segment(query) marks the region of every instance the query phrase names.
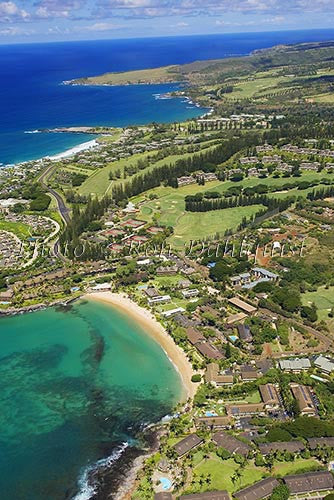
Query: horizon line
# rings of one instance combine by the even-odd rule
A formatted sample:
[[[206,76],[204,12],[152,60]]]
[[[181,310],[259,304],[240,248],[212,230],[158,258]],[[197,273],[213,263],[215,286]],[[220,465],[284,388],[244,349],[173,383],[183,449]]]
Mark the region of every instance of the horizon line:
[[[43,41],[16,41],[11,43],[5,42],[3,43],[0,39],[0,46],[29,45],[49,44],[68,43],[93,42],[98,42],[120,40],[144,40],[170,38],[181,38],[202,37],[219,36],[260,34],[271,33],[298,32],[305,32],[326,31],[333,32],[333,42],[334,40],[334,27],[332,28],[314,28],[304,29],[300,28],[298,29],[280,29],[260,31],[240,31],[224,33],[219,32],[215,33],[197,33],[189,34],[167,35],[146,36],[126,37],[101,38],[75,39]],[[309,43],[307,42],[295,42],[298,43]]]

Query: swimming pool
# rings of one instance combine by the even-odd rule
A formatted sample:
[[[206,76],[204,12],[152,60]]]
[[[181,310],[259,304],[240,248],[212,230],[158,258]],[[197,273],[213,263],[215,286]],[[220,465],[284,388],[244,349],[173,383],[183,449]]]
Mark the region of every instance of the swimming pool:
[[[237,339],[238,341],[238,337],[236,335],[233,335],[229,336],[229,339],[234,343]]]
[[[160,480],[161,485],[163,490],[166,491],[172,488],[172,484],[171,480],[165,477],[161,477]]]
[[[213,411],[206,411],[205,414],[206,417],[212,417],[217,416],[217,413]]]

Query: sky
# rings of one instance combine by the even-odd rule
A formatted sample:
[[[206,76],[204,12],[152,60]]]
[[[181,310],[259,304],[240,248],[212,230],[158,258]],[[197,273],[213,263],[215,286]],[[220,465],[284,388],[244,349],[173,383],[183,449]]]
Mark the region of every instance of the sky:
[[[162,36],[267,31],[327,28],[334,28],[334,0],[93,0],[14,0],[0,1],[0,43],[35,42],[66,40],[81,40]]]

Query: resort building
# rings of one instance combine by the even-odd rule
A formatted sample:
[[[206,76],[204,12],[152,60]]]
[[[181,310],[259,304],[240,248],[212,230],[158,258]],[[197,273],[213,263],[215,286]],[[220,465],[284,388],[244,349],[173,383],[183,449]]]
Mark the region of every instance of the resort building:
[[[300,165],[300,170],[305,170],[318,171],[319,167],[320,167],[320,163],[318,162],[302,162]]]
[[[249,487],[243,489],[235,493],[234,496],[239,500],[257,500],[264,499],[270,496],[275,488],[280,484],[275,478],[270,477],[260,481]]]
[[[245,313],[239,313],[235,314],[232,314],[227,317],[226,322],[227,325],[231,325],[240,321],[244,320],[247,316]]]
[[[184,298],[188,299],[189,298],[193,298],[198,296],[200,292],[199,291],[198,289],[189,289],[185,290],[181,290],[183,291],[181,292]]]
[[[292,393],[298,404],[300,411],[301,415],[313,416],[317,415],[317,409],[313,399],[311,391],[309,387],[303,385],[295,384],[291,384],[291,389]]]
[[[279,409],[280,405],[280,399],[278,390],[276,386],[270,383],[262,385],[259,386],[259,388],[260,394],[263,402],[266,409],[269,410]]]
[[[233,421],[232,417],[226,416],[208,416],[204,417],[199,417],[195,419],[195,424],[197,428],[203,427],[203,426],[207,427],[211,429],[226,429],[231,428]]]
[[[263,164],[272,163],[279,163],[283,160],[282,159],[280,155],[273,154],[275,155],[269,156],[263,156],[261,160],[261,161]]]
[[[187,185],[194,184],[196,183],[196,179],[194,177],[190,176],[183,176],[177,179],[178,185],[178,187],[186,186]]]
[[[279,275],[260,267],[254,267],[251,271],[253,275],[257,278],[263,278],[267,279],[271,281],[276,281],[279,277]]]
[[[190,280],[186,279],[180,279],[178,283],[178,287],[182,289],[186,289],[190,287],[189,286],[193,285],[192,284]]]
[[[241,365],[240,368],[240,376],[243,382],[248,382],[252,381],[257,380],[258,376],[257,368],[251,365]]]
[[[120,226],[129,228],[135,231],[137,231],[145,226],[146,222],[144,221],[133,219],[130,219],[120,222]]]
[[[203,438],[201,438],[196,434],[191,434],[176,444],[174,445],[174,449],[179,457],[181,457],[188,453],[191,450],[197,447],[204,442]]]
[[[306,448],[305,447],[303,443],[299,441],[292,441],[288,442],[279,442],[263,443],[258,445],[258,447],[262,455],[267,455],[273,452],[280,451],[280,452],[284,452],[297,453],[302,451]]]
[[[14,291],[12,289],[8,289],[1,292],[0,293],[0,301],[11,301],[13,299],[14,295]]]
[[[167,492],[159,492],[154,495],[154,500],[173,500],[173,497],[171,493]]]
[[[149,287],[144,290],[145,295],[149,298],[153,298],[158,296],[160,295],[157,289],[153,287]]]
[[[228,299],[228,302],[237,308],[240,309],[246,313],[251,315],[255,313],[256,312],[256,308],[253,306],[242,300],[237,297],[233,297],[233,298]]]
[[[220,386],[232,386],[233,384],[233,378],[234,378],[232,374],[221,374],[220,372],[219,365],[216,363],[210,363],[207,367],[206,369],[205,378],[206,383],[210,383],[215,386],[219,387]]]
[[[251,277],[250,273],[242,273],[238,275],[231,277],[230,280],[233,286],[236,286],[245,284],[250,282]]]
[[[251,343],[253,339],[249,326],[244,324],[239,324],[237,327],[240,340],[244,342]]]
[[[316,367],[317,368],[323,373],[327,374],[327,375],[331,374],[334,370],[334,360],[325,357],[321,355],[320,355],[315,359],[314,363]]]
[[[173,275],[177,274],[178,270],[178,267],[176,266],[159,266],[156,271],[157,275],[161,276],[166,275]]]
[[[283,478],[290,491],[290,494],[298,494],[315,492],[328,491],[332,491],[334,487],[334,477],[330,472],[326,471],[320,471],[316,472],[312,472],[303,474],[287,476]]]
[[[110,291],[112,288],[112,284],[110,283],[102,283],[94,286],[92,288],[93,291]]]
[[[316,438],[309,438],[307,439],[309,448],[313,450],[317,448],[318,447],[329,447],[334,448],[334,437],[320,437]]]
[[[192,327],[188,327],[190,328],[187,328],[186,333],[188,340],[192,345],[197,345],[197,344],[205,341],[206,340],[202,333]]]
[[[148,304],[151,305],[168,302],[172,299],[171,298],[169,295],[165,295],[161,296],[159,295],[148,299]]]
[[[199,352],[205,357],[209,359],[219,360],[223,358],[224,357],[222,353],[213,345],[208,342],[202,342],[204,343],[197,344],[196,347]]]
[[[228,451],[232,454],[239,454],[246,457],[251,449],[250,446],[239,440],[235,437],[225,432],[220,431],[213,435],[212,440],[218,447],[222,447]]]
[[[165,311],[162,312],[161,315],[167,318],[169,318],[178,314],[185,312],[185,309],[181,307],[177,307],[179,308],[176,308]]]
[[[192,494],[188,495],[184,495],[180,497],[180,500],[230,500],[230,497],[227,491],[223,490],[224,491],[216,491],[200,493]]]
[[[279,361],[279,365],[281,370],[290,372],[295,373],[300,373],[309,369],[311,366],[310,360],[307,358],[295,358],[293,359],[287,359],[281,360]]]
[[[265,415],[265,408],[263,403],[253,404],[243,403],[245,404],[234,404],[226,405],[226,411],[229,416],[236,417],[247,417],[255,415]]]

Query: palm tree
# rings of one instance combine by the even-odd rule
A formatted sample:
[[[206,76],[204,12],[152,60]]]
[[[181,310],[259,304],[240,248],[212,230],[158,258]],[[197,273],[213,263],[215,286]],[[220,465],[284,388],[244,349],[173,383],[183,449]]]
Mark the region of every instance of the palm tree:
[[[206,478],[206,481],[207,485],[210,485],[212,481],[212,478],[210,473],[209,473]]]
[[[242,475],[242,474],[239,469],[235,471],[236,480],[239,480],[240,482]]]
[[[232,484],[235,485],[235,484],[237,480],[236,474],[234,473],[231,477]]]

